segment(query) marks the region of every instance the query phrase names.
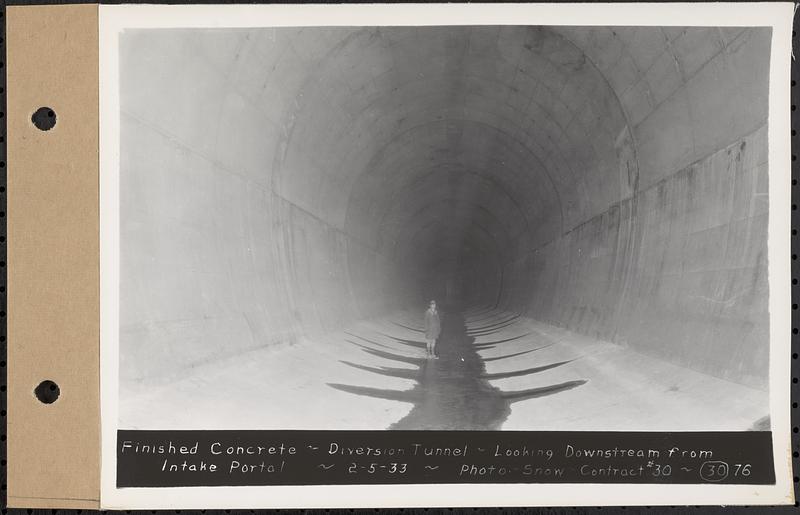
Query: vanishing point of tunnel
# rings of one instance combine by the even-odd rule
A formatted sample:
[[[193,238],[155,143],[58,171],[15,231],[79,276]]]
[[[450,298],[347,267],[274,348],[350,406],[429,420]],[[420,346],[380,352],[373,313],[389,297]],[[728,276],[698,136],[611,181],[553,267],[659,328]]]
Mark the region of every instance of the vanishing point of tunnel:
[[[121,295],[120,328],[121,427],[179,428],[188,423],[208,428],[713,430],[750,428],[767,414],[769,329],[767,267],[767,122],[770,28],[455,26],[451,27],[324,27],[257,29],[127,30],[121,37]],[[439,302],[442,328],[435,360],[425,356],[423,313],[432,298]]]

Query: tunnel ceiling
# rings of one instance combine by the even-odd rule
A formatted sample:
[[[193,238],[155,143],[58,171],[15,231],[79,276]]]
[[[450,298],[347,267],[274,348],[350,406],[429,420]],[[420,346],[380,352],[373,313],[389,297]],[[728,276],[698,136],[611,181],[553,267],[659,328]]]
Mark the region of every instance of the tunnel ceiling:
[[[237,77],[233,80],[261,84],[258,103],[274,125],[265,145],[275,145],[273,163],[268,163],[273,191],[366,246],[395,259],[403,259],[415,245],[431,246],[435,241],[445,254],[476,248],[505,260],[519,249],[538,248],[631,194],[639,182],[639,159],[634,141],[635,129],[667,94],[682,84],[728,42],[720,29],[560,28],[504,26],[500,27],[399,27],[282,29],[252,33],[239,51],[246,53],[253,77]]]

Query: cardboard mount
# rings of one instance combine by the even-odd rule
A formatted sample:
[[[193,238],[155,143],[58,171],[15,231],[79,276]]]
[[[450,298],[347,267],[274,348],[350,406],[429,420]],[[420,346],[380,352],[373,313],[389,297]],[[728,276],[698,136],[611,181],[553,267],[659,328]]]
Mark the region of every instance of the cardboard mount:
[[[98,5],[13,6],[7,8],[8,118],[8,154],[11,164],[8,175],[8,304],[15,306],[8,314],[8,361],[14,365],[8,369],[7,483],[9,507],[99,509],[100,494],[99,316],[99,184]],[[33,391],[43,380],[51,380],[60,387],[60,397],[50,405],[39,401]],[[56,125],[48,131],[39,130],[30,119],[37,109],[47,106],[56,114]]]

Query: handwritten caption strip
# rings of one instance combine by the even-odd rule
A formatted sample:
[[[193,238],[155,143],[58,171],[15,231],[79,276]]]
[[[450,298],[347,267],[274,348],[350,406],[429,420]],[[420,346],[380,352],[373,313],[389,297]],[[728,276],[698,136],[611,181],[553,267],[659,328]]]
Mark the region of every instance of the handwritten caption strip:
[[[770,432],[520,432],[422,431],[137,431],[118,431],[117,452],[117,487],[235,486],[258,485],[465,483],[672,483],[775,484]]]

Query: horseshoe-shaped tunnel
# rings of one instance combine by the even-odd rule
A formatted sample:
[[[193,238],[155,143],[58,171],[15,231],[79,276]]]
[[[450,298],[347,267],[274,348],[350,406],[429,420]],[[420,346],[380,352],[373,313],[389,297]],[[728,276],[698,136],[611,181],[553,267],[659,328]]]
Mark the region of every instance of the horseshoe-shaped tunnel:
[[[464,428],[548,428],[576,419],[590,429],[651,427],[685,429],[717,417],[719,428],[747,428],[765,413],[769,339],[767,300],[767,119],[770,29],[757,28],[560,27],[486,26],[171,30],[128,30],[120,37],[121,159],[121,422],[129,427],[179,427],[186,415],[153,406],[153,398],[173,399],[207,427]],[[443,318],[441,358],[433,363],[422,356],[421,317],[430,299],[439,301]],[[456,406],[441,419],[442,406]]]

